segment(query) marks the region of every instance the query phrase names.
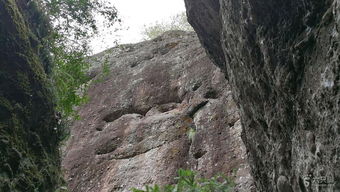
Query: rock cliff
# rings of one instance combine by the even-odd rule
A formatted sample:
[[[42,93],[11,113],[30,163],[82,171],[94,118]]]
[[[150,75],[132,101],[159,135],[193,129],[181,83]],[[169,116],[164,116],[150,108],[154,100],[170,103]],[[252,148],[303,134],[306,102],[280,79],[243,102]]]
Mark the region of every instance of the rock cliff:
[[[207,1],[185,0],[189,21],[195,29],[208,54],[213,57],[216,65],[226,70],[236,103],[239,105],[243,128],[242,137],[247,149],[250,163],[257,190],[261,192],[320,191],[340,191],[340,129],[339,125],[340,49],[340,0],[317,1],[313,0],[213,0]],[[221,52],[224,52],[225,66],[219,61]],[[197,17],[197,15],[210,15],[210,17]],[[213,31],[210,26],[216,26]]]
[[[69,185],[70,192],[91,192],[128,191],[133,187],[141,188],[147,184],[168,184],[173,182],[179,168],[196,170],[201,176],[210,177],[218,173],[236,177],[237,190],[246,192],[251,191],[252,183],[245,154],[245,149],[240,137],[241,129],[239,114],[228,84],[222,72],[209,61],[195,34],[181,31],[172,31],[152,40],[132,45],[123,45],[96,55],[90,60],[93,65],[90,75],[94,78],[88,92],[90,99],[89,103],[79,109],[81,119],[75,123],[71,130],[71,136],[63,158],[63,165]]]
[[[60,165],[58,147],[58,137],[55,129],[57,125],[55,117],[51,88],[48,82],[45,70],[49,65],[41,53],[45,52],[40,41],[46,35],[42,29],[47,26],[42,21],[37,19],[42,16],[28,1],[0,0],[0,192],[28,191],[51,191],[55,192],[58,186],[61,182]],[[38,35],[37,30],[40,30]]]

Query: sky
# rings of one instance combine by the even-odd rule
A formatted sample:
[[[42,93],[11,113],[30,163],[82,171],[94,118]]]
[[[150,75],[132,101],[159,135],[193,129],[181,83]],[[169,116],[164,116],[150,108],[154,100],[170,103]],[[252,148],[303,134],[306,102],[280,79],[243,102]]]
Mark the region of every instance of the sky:
[[[116,45],[115,42],[122,44],[141,42],[143,38],[141,34],[143,29],[144,25],[151,25],[157,21],[166,21],[172,16],[185,11],[184,0],[110,0],[118,11],[119,16],[122,20],[120,26],[117,25],[109,29],[102,28],[99,37],[93,39],[90,44],[92,48],[94,53],[97,53],[104,50],[112,47]],[[121,30],[115,31],[118,27]]]

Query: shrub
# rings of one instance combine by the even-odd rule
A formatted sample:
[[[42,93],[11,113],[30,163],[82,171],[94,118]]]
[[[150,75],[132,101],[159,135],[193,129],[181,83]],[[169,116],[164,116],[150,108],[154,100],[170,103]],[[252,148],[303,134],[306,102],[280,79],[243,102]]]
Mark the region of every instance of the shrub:
[[[193,31],[193,29],[190,25],[187,20],[186,13],[184,12],[171,17],[169,21],[157,22],[148,26],[144,26],[144,28],[142,32],[142,34],[145,40],[156,38],[158,36],[167,31],[174,30]]]
[[[232,191],[235,185],[235,184],[230,178],[220,175],[210,178],[211,179],[198,178],[195,172],[190,170],[186,170],[180,169],[178,172],[177,183],[173,185],[166,185],[162,187],[155,185],[153,187],[147,186],[146,185],[145,190],[136,189],[132,189],[133,192],[228,192]]]

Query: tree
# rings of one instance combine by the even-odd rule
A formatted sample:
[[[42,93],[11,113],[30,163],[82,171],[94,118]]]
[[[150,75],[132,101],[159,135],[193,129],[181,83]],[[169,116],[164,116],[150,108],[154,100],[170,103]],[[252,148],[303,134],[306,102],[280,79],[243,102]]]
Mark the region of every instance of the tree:
[[[144,26],[144,28],[142,32],[142,34],[145,40],[156,38],[158,36],[167,31],[174,30],[193,31],[193,29],[190,25],[187,20],[186,13],[184,12],[182,13],[181,13],[171,17],[169,21],[155,22],[156,23],[149,25],[151,26]]]
[[[54,86],[56,101],[56,108],[62,115],[66,119],[77,116],[74,107],[82,104],[87,101],[85,94],[87,81],[89,80],[86,74],[89,67],[86,58],[91,54],[88,43],[90,38],[98,34],[98,18],[105,22],[107,27],[111,26],[116,22],[120,22],[117,16],[117,11],[113,5],[107,0],[44,0],[32,1],[28,1],[33,9],[37,9],[43,13],[39,18],[45,22],[48,29],[41,30],[48,34],[42,39],[43,43],[48,51],[45,57],[50,59],[53,64],[53,69],[48,70],[52,72],[51,78]]]

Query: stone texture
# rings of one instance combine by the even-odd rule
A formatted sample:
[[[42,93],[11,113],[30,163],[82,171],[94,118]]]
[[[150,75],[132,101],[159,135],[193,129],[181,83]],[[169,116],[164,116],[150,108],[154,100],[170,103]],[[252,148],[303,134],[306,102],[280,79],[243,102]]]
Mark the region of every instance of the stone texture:
[[[60,170],[60,161],[58,147],[58,136],[55,129],[57,125],[51,91],[43,66],[48,66],[48,63],[39,55],[44,51],[40,41],[45,35],[41,29],[47,25],[41,21],[35,19],[41,15],[39,11],[31,7],[28,1],[0,0],[0,192],[28,191],[51,191],[55,192],[62,180]],[[40,34],[35,33],[37,29],[40,30]],[[39,28],[32,27],[36,25],[41,27]]]
[[[133,187],[141,188],[147,184],[172,184],[178,168],[195,169],[201,176],[210,177],[218,173],[234,176],[238,184],[237,191],[251,192],[252,182],[245,154],[245,149],[240,137],[241,131],[241,126],[236,105],[232,98],[231,92],[222,72],[209,61],[195,34],[178,31],[172,31],[152,40],[133,45],[124,45],[106,51],[97,55],[92,58],[93,67],[90,74],[94,79],[88,92],[90,99],[89,103],[79,109],[81,120],[76,122],[71,130],[71,137],[65,151],[63,163],[70,191],[77,192],[89,192],[128,191]],[[106,76],[102,74],[100,66],[106,62],[110,68],[110,73]],[[195,132],[195,135],[189,134],[190,130]]]
[[[219,13],[220,17],[216,21],[215,25],[222,23],[221,31],[215,31],[215,36],[222,34],[221,43],[226,60],[226,67],[235,100],[239,104],[243,128],[242,135],[249,155],[249,159],[257,190],[262,192],[291,191],[340,191],[340,163],[339,159],[340,137],[339,117],[340,35],[340,0],[315,1],[311,0],[220,0],[219,2],[207,1],[207,5],[210,9],[191,8],[198,2],[194,0],[187,0],[188,16],[200,38],[204,44],[211,44],[211,35],[207,36],[206,30],[210,30],[212,19],[204,17],[195,17],[195,15],[203,15],[212,10],[216,10],[215,16]],[[326,187],[317,186],[318,179],[326,177]],[[209,52],[216,52],[211,46],[205,46]],[[215,9],[219,5],[220,9]]]
[[[198,36],[202,45],[206,50],[207,54],[214,63],[216,65],[222,69],[222,71],[226,72],[225,58],[222,47],[221,43],[221,33],[222,25],[219,18],[219,8],[220,10],[219,0],[198,0],[192,1],[188,0],[184,0],[187,9],[188,21],[196,30],[200,31],[200,35]]]

